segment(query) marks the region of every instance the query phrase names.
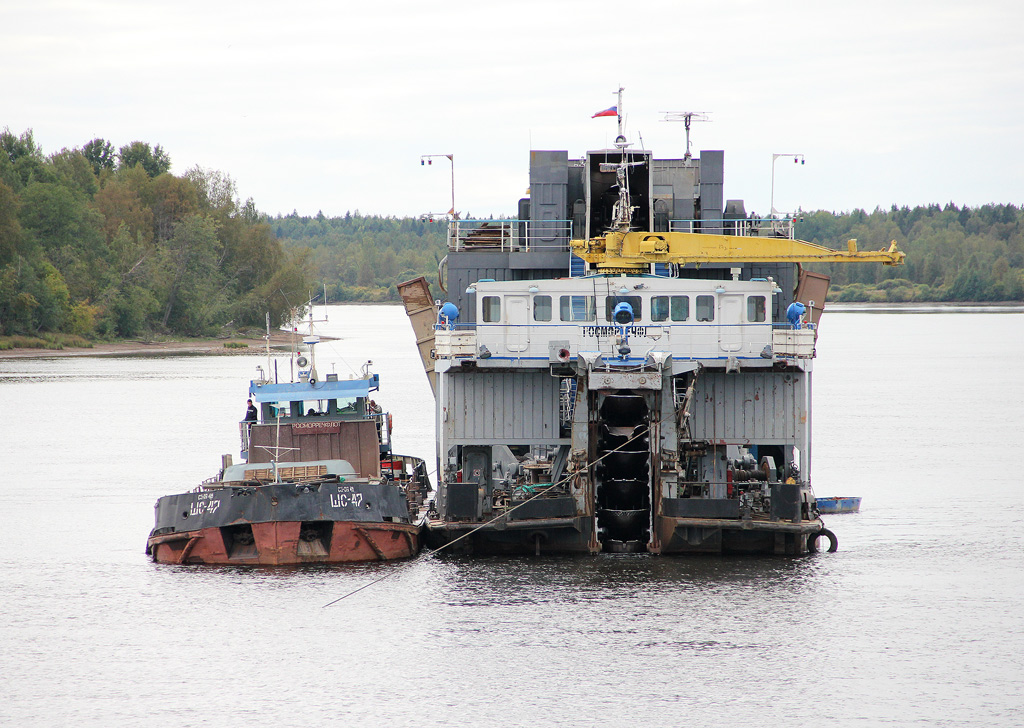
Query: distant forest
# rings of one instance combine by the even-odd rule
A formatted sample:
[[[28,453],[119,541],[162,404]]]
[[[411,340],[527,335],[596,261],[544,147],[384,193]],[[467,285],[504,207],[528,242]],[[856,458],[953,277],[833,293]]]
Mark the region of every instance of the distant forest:
[[[840,214],[820,211],[802,214],[796,225],[796,237],[833,248],[843,248],[845,240],[857,238],[859,250],[873,250],[885,247],[894,239],[906,254],[906,263],[900,266],[837,263],[813,266],[833,279],[828,300],[859,302],[987,302],[1024,300],[1024,208],[1006,204],[991,204],[973,208],[950,203],[944,206],[893,207],[887,211],[878,209],[870,213],[861,210]]]
[[[801,213],[796,224],[796,237],[844,251],[847,239],[857,238],[860,251],[886,248],[893,239],[908,256],[903,266],[884,266],[880,264],[818,264],[807,267],[832,276],[829,300],[868,302],[983,302],[1024,300],[1024,209],[1013,205],[988,205],[960,208],[952,204],[921,207],[839,213],[821,211]],[[427,277],[435,297],[443,296],[437,284],[437,263],[445,254],[445,223],[408,218],[361,216],[358,211],[338,217],[287,215],[271,219],[271,227],[289,250],[307,250],[311,277],[326,284],[329,301],[398,301],[395,283],[420,275]]]
[[[377,302],[400,301],[395,284],[419,276],[426,277],[435,296],[443,296],[437,284],[438,263],[446,253],[446,222],[439,220],[431,222],[415,218],[363,216],[357,210],[342,217],[327,217],[320,213],[312,217],[293,214],[271,218],[270,226],[287,249],[306,253],[310,277],[318,282],[317,295],[321,294],[325,285],[329,302]]]
[[[318,300],[325,287],[329,302],[398,302],[396,283],[422,274],[440,299],[436,268],[446,252],[444,221],[361,215],[357,210],[340,217],[287,215],[271,218],[257,210],[252,200],[241,202],[228,175],[196,166],[179,176],[170,173],[171,159],[161,147],[137,140],[118,148],[98,137],[77,148],[44,154],[29,130],[17,135],[6,129],[0,135],[0,336],[77,337],[81,340],[150,337],[157,335],[207,336],[232,333],[243,327],[262,327],[266,311],[275,325],[286,324],[312,293]],[[847,239],[856,237],[861,250],[884,248],[894,239],[907,254],[906,266],[822,264],[813,267],[832,276],[831,300],[890,302],[983,302],[1024,300],[1024,209],[1005,203],[962,208],[952,203],[925,207],[800,213],[796,237],[843,250]]]
[[[290,320],[294,308],[305,303],[309,284],[305,251],[285,249],[251,201],[239,202],[233,181],[225,174],[196,167],[179,176],[170,174],[171,160],[161,147],[136,140],[117,149],[105,139],[94,139],[79,147],[45,155],[29,130],[17,136],[7,129],[0,133],[0,335],[73,336],[86,339],[147,337],[156,334],[203,336],[231,333],[245,326],[263,327],[267,311],[276,326]]]

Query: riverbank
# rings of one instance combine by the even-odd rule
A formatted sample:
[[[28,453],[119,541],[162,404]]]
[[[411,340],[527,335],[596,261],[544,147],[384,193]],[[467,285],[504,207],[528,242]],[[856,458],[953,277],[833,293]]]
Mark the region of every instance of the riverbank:
[[[266,344],[264,336],[254,337],[239,336],[221,339],[155,340],[149,341],[135,340],[111,342],[93,342],[91,347],[67,347],[58,349],[38,348],[16,348],[0,350],[0,358],[34,358],[106,356],[185,355],[205,355],[236,354],[248,351],[258,353],[265,351]],[[270,345],[274,350],[289,349],[293,346],[293,336],[285,331],[271,333]]]
[[[824,308],[825,312],[842,313],[859,312],[882,313],[1024,313],[1024,303],[1018,302],[993,302],[989,303],[975,302],[896,302],[892,303],[874,302],[833,302],[829,301]]]

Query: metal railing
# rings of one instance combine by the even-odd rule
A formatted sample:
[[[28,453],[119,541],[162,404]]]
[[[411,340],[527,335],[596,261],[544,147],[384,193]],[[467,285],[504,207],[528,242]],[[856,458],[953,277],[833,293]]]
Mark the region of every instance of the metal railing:
[[[731,235],[745,237],[769,237],[795,239],[795,218],[781,217],[735,219],[669,220],[669,232],[677,232]]]
[[[572,237],[572,220],[549,220],[539,221],[500,219],[498,220],[453,220],[449,222],[448,233],[448,247],[450,251],[481,250],[495,250],[503,252],[556,251],[569,251],[569,242]]]
[[[239,423],[240,439],[240,449],[242,453],[248,453],[250,446],[250,440],[251,426],[257,423],[253,421],[242,421]]]
[[[536,221],[512,219],[492,220],[451,220],[448,224],[447,243],[450,251],[491,250],[505,252],[554,251],[568,251],[573,237],[573,225],[571,220],[552,220]],[[732,219],[682,219],[669,221],[669,232],[720,234],[748,237],[766,237],[795,239],[795,218],[787,216],[779,217]]]

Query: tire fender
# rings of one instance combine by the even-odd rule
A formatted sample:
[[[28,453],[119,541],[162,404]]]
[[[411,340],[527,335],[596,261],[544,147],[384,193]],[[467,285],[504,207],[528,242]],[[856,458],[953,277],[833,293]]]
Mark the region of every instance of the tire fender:
[[[814,553],[818,552],[818,541],[819,537],[826,537],[829,541],[829,546],[826,552],[833,553],[838,550],[838,539],[834,533],[824,528],[817,532],[809,534],[807,541],[807,552]]]

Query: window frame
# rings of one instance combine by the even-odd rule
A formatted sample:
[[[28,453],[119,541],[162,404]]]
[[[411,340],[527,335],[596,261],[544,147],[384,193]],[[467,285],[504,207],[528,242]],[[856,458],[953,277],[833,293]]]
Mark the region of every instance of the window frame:
[[[481,318],[483,323],[497,323],[501,322],[502,306],[502,296],[498,295],[486,295],[481,298]],[[496,308],[496,316],[490,317],[493,312],[492,308]]]
[[[753,294],[747,296],[747,309],[746,311],[748,323],[763,323],[767,321],[767,297],[763,295]],[[752,316],[751,304],[755,305],[754,316]],[[757,301],[760,301],[760,306],[757,310]]]
[[[552,296],[548,294],[539,294],[532,297],[532,304],[533,312],[532,319],[536,322],[548,322],[552,321],[553,315],[553,305]],[[542,318],[538,316],[538,309],[544,306],[538,307],[538,303],[546,300],[546,306],[547,318]]]
[[[695,297],[695,320],[699,323],[711,323],[715,321],[716,310],[716,296],[709,294],[700,294]],[[710,306],[710,318],[702,318],[702,307]]]
[[[592,295],[582,294],[564,294],[559,297],[559,320],[563,322],[574,323],[596,321],[596,297]],[[583,303],[585,308],[584,312],[584,317],[580,318],[575,315],[576,309],[574,304]],[[568,311],[568,317],[565,316]],[[572,299],[580,299],[575,301]]]

